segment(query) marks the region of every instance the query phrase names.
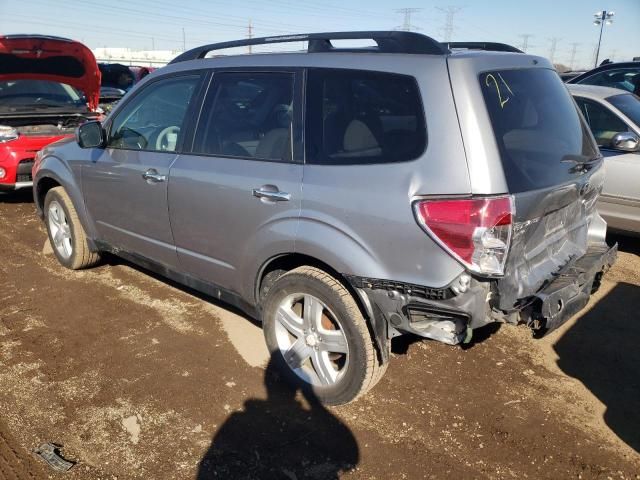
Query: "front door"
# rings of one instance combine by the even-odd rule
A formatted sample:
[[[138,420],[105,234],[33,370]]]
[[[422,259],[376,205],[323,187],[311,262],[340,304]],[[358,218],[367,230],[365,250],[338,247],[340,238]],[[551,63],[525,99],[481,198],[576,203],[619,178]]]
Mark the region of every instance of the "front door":
[[[255,273],[261,262],[274,255],[292,252],[300,210],[302,189],[301,136],[300,129],[298,87],[299,77],[294,71],[256,71],[215,72],[207,93],[194,140],[192,152],[179,157],[171,168],[169,190],[170,217],[180,264],[185,273],[243,295],[249,301]]]
[[[91,163],[82,168],[83,190],[87,205],[96,224],[99,239],[118,249],[137,254],[169,267],[176,267],[177,259],[168,214],[167,194],[170,166],[176,160],[184,132],[182,128],[190,103],[200,79],[199,75],[185,75],[160,79],[147,85],[118,111],[110,126],[106,148],[97,152]]]

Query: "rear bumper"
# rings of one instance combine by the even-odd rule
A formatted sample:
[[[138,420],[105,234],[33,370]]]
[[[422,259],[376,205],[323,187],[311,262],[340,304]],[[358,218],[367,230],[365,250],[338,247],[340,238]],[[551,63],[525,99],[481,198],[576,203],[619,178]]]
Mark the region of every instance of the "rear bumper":
[[[398,282],[351,276],[346,277],[359,296],[372,321],[377,342],[382,345],[392,337],[405,333],[411,333],[453,345],[458,344],[470,338],[471,330],[496,321],[514,323],[523,322],[531,327],[536,337],[540,337],[557,328],[579,311],[587,304],[590,296],[598,287],[602,276],[616,260],[617,246],[609,248],[605,243],[590,246],[585,255],[569,263],[553,276],[547,284],[533,296],[520,300],[518,309],[508,312],[500,312],[492,309],[492,299],[497,294],[495,281],[480,281],[467,276],[466,286],[461,289],[461,281],[465,275],[461,276],[449,286],[439,289],[430,288]]]
[[[617,244],[610,248],[606,244],[590,246],[586,254],[567,265],[555,275],[554,280],[540,290],[530,301],[529,305],[523,309],[521,315],[534,332],[535,337],[541,337],[557,328],[586,306],[591,294],[599,287],[602,275],[614,264],[617,254]]]

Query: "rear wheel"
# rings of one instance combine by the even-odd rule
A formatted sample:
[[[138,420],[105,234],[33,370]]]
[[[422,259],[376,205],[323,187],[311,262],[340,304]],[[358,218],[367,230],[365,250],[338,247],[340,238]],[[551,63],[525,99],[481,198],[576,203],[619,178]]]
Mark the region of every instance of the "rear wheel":
[[[365,320],[351,295],[342,284],[322,270],[313,267],[303,266],[295,269],[279,277],[269,288],[263,302],[263,327],[266,342],[274,362],[285,374],[290,381],[306,390],[310,390],[323,403],[330,405],[344,404],[353,400],[373,387],[387,367],[380,363]]]
[[[86,235],[70,198],[63,187],[55,187],[48,191],[44,202],[45,222],[50,242],[54,253],[61,264],[66,267],[73,270],[86,268],[94,265],[99,262],[100,257],[98,253],[90,251]]]

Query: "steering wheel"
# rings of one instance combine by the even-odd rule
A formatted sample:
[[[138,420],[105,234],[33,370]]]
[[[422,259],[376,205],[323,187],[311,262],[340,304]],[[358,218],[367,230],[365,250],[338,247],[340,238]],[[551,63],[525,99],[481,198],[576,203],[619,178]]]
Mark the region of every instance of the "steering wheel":
[[[176,126],[170,126],[163,129],[158,135],[156,141],[156,150],[167,151],[175,151],[176,147],[177,140],[177,136],[180,131],[180,127]]]

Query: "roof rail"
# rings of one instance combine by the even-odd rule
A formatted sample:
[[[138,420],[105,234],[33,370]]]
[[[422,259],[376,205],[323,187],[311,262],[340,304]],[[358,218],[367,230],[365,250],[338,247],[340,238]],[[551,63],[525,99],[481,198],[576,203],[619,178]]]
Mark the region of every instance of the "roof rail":
[[[476,50],[497,51],[504,52],[525,53],[517,48],[507,44],[502,43],[490,42],[449,42],[447,43],[443,43],[443,45],[450,49],[461,49]]]
[[[256,38],[211,44],[199,47],[186,51],[171,61],[170,64],[196,59],[204,58],[209,52],[228,48],[268,44],[308,41],[308,53],[337,51],[393,53],[445,55],[450,52],[445,45],[427,36],[413,32],[399,31],[363,31],[361,32],[341,32],[301,34]],[[351,40],[354,39],[373,39],[378,47],[362,48],[336,48],[331,44],[331,40]]]

